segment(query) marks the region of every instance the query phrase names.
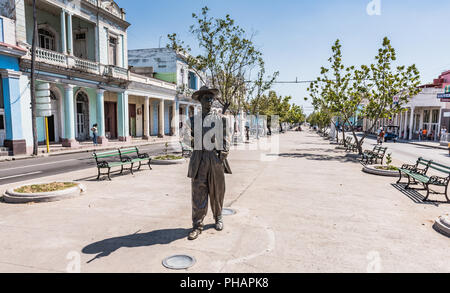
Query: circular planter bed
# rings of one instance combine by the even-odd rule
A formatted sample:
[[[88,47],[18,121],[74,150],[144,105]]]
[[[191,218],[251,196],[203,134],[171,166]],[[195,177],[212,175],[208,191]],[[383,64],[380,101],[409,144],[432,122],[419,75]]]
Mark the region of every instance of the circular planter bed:
[[[388,166],[376,165],[365,165],[362,170],[364,172],[375,175],[382,176],[395,177],[399,177],[399,174],[398,169],[393,169],[392,166],[386,167]]]
[[[152,158],[151,163],[151,164],[158,165],[167,165],[178,164],[182,164],[186,162],[186,159],[181,156],[175,155],[164,155],[162,156],[157,156]]]
[[[28,184],[23,185],[13,188],[9,189],[4,193],[3,198],[4,202],[9,203],[15,203],[46,202],[57,201],[65,199],[71,198],[82,195],[86,192],[85,186],[79,183],[73,182],[50,182],[52,183]]]
[[[436,220],[433,226],[434,229],[444,235],[448,237],[450,237],[450,216],[448,215],[444,215],[446,216],[442,216],[437,219]]]

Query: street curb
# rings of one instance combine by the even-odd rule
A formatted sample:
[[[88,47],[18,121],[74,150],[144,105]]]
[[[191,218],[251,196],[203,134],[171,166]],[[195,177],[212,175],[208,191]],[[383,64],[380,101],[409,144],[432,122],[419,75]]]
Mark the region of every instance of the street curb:
[[[31,159],[50,157],[60,156],[65,155],[81,153],[85,153],[97,151],[103,151],[114,150],[118,148],[117,146],[115,147],[107,147],[99,149],[82,149],[67,151],[63,151],[51,153],[39,154],[36,156],[31,155],[27,156],[15,157],[11,157],[0,159],[0,162],[6,162],[22,160]],[[172,142],[170,141],[164,141],[162,142],[150,142],[141,144],[120,146],[120,147],[147,146],[149,145],[164,144],[167,142]]]

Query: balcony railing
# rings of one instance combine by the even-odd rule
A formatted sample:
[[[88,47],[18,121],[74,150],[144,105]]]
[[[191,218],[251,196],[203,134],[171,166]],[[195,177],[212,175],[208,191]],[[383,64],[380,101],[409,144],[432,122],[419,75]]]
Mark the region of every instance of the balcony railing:
[[[62,66],[67,66],[67,56],[63,54],[57,52],[44,49],[40,48],[36,48],[36,57],[37,61],[48,63],[55,65]]]
[[[99,74],[99,63],[87,60],[77,58],[73,58],[75,59],[75,63],[74,68],[77,69],[93,73]]]
[[[124,68],[118,67],[113,65],[109,65],[106,67],[105,74],[111,77],[116,78],[128,80],[128,70]]]

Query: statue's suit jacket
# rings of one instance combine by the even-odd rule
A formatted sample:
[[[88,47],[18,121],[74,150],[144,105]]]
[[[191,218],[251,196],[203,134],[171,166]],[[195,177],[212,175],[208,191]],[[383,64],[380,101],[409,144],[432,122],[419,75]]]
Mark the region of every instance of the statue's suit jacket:
[[[207,119],[211,119],[216,121],[221,119],[223,127],[223,137],[222,146],[219,145],[220,142],[214,138],[213,138],[215,145],[213,150],[209,149],[205,149],[205,146],[203,146],[203,139],[206,133],[214,128],[214,122],[209,127],[209,123],[205,123],[205,117],[203,117],[201,113],[199,113],[196,120],[195,116],[190,118],[191,140],[191,145],[194,150],[190,159],[188,174],[188,178],[195,178],[199,169],[202,160],[203,152],[207,152],[214,151],[217,155],[219,160],[221,160],[223,165],[225,174],[232,174],[232,172],[228,160],[219,157],[220,151],[229,152],[231,138],[228,129],[227,119],[223,117],[216,114],[210,114]],[[201,149],[196,149],[196,145],[194,141],[200,141],[200,138],[195,138],[195,127],[194,123],[197,119],[197,121],[202,121],[202,126]]]

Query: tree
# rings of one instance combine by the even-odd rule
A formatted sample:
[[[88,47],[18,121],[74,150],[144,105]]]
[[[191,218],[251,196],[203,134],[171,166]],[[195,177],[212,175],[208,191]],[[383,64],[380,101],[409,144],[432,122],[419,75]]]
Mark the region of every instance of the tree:
[[[404,106],[412,96],[417,94],[419,90],[420,75],[415,65],[394,67],[393,63],[396,59],[396,53],[389,40],[385,36],[382,46],[378,51],[378,55],[375,57],[376,63],[369,66],[363,65],[358,69],[353,66],[347,67],[343,66],[341,46],[338,39],[332,48],[333,54],[329,59],[331,69],[322,67],[320,76],[308,89],[316,106],[329,109],[331,113],[338,113],[344,122],[350,129],[360,154],[362,153],[362,145],[368,133],[372,131],[375,123],[359,138],[357,134],[357,125],[351,120],[357,117],[364,117],[375,122],[383,118],[389,118],[402,111]],[[394,96],[398,101],[394,103]],[[327,75],[331,72],[331,78]]]
[[[182,41],[178,39],[176,34],[172,34],[168,35],[170,43],[168,47],[185,55],[187,63],[191,69],[197,72],[200,77],[204,71],[210,79],[209,81],[212,87],[219,90],[218,102],[222,105],[222,113],[225,113],[228,108],[235,104],[237,95],[246,87],[246,82],[245,78],[248,73],[261,59],[262,54],[255,47],[252,41],[253,35],[247,36],[245,30],[235,24],[235,21],[228,15],[223,19],[210,17],[208,7],[204,7],[200,15],[193,13],[192,16],[196,22],[190,27],[190,31],[198,42],[198,46],[203,53],[195,57],[191,56],[191,48]],[[208,84],[207,80],[203,80],[204,84]]]

